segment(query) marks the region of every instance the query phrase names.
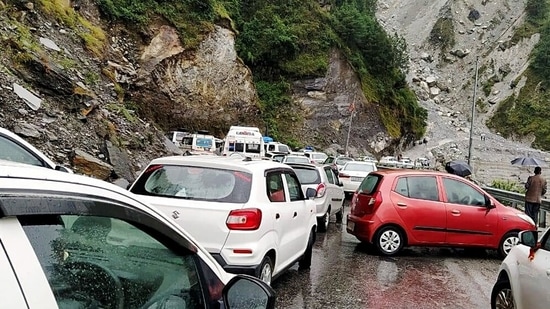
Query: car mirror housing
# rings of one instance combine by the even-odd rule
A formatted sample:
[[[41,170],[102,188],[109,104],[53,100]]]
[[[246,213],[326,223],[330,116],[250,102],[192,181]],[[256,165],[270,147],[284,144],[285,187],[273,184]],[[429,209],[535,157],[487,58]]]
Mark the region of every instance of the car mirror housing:
[[[519,242],[524,245],[533,248],[537,245],[538,237],[538,231],[521,231],[518,236],[519,238]]]
[[[275,292],[269,285],[257,278],[247,275],[240,274],[232,278],[224,288],[222,294],[224,306],[222,307],[227,309],[240,308],[271,309],[275,308]]]
[[[488,195],[485,195],[485,206],[489,209],[496,208],[496,206]]]
[[[309,198],[313,198],[315,197],[317,193],[315,189],[311,188],[307,188],[306,193],[306,197]]]

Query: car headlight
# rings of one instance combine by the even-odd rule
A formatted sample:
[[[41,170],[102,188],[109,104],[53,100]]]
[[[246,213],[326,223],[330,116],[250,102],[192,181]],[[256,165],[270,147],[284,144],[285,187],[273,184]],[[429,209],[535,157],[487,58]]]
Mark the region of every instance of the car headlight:
[[[530,224],[535,225],[534,220],[533,222],[532,218],[527,215],[523,213],[517,213],[518,217],[519,217],[525,221],[529,222]]]

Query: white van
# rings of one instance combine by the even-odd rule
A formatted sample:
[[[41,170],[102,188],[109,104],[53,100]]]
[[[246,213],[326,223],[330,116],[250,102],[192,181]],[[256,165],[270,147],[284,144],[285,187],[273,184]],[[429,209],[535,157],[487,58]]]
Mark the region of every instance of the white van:
[[[192,154],[214,154],[216,150],[216,138],[208,133],[207,131],[199,131],[193,134],[188,132],[182,131],[169,131],[166,135],[174,144],[184,151],[187,151]]]
[[[265,147],[264,147],[266,152],[275,153],[290,154],[290,148],[285,144],[277,142],[267,142],[269,143],[265,143]]]
[[[257,127],[231,126],[229,131],[225,138],[224,148],[222,154],[227,157],[233,153],[238,153],[252,157],[264,157],[265,155],[264,143],[262,135]]]

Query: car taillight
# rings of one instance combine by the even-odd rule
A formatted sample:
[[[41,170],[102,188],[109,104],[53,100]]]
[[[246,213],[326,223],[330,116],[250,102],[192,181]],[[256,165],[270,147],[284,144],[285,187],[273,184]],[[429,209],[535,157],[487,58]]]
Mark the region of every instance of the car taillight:
[[[341,178],[348,178],[351,176],[344,173],[341,172],[337,175]]]
[[[251,208],[249,209],[245,209],[233,210],[230,212],[226,221],[226,226],[231,230],[254,230],[258,229],[261,223],[262,218],[262,214],[261,209]]]
[[[351,210],[352,214],[358,216],[362,216],[368,214],[372,214],[378,206],[382,205],[382,194],[378,191],[370,195],[362,194],[358,192],[355,193],[352,201]]]
[[[318,197],[319,198],[324,196],[326,192],[326,185],[324,183],[320,183],[317,187],[316,192],[316,197]]]

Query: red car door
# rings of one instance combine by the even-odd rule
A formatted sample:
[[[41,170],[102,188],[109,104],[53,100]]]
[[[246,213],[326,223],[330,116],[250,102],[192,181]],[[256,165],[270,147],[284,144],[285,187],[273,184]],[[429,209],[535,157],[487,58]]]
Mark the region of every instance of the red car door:
[[[447,233],[446,242],[451,245],[469,245],[484,246],[488,244],[490,240],[497,231],[498,215],[496,208],[490,209],[485,206],[485,195],[467,182],[452,178],[443,177],[442,180],[446,201]]]
[[[402,221],[407,231],[408,238],[408,243],[413,246],[415,243],[430,244],[443,244],[445,240],[446,214],[445,209],[445,205],[440,199],[436,176],[409,176],[398,178],[395,188],[391,193],[391,197],[392,203],[398,215]]]

